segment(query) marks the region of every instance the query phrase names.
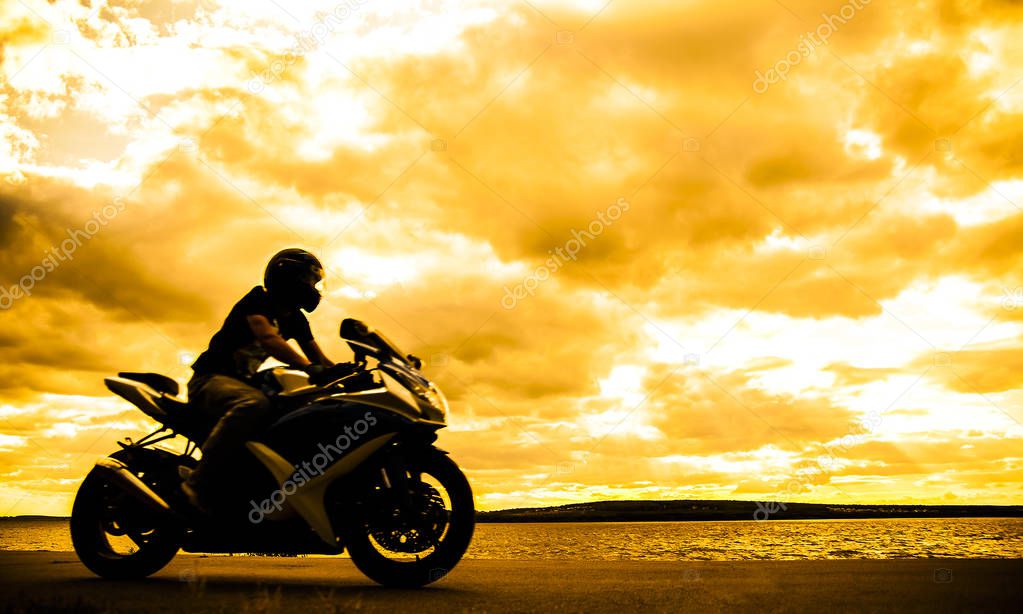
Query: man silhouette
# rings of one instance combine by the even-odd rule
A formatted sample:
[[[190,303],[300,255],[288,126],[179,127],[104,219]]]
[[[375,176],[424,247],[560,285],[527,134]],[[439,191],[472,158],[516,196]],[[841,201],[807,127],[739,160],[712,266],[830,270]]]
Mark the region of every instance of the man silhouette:
[[[303,313],[315,310],[321,299],[319,285],[324,275],[321,263],[314,255],[304,250],[292,248],[276,253],[265,268],[263,285],[252,288],[231,310],[220,329],[212,338],[207,348],[192,365],[194,373],[188,385],[189,402],[217,423],[202,446],[203,458],[182,484],[182,489],[195,507],[204,510],[214,487],[223,481],[233,459],[244,450],[244,444],[266,426],[271,416],[271,402],[252,380],[259,366],[270,356],[313,375],[334,364],[325,355],[313,337],[308,321]],[[301,353],[286,342],[294,338],[302,349]]]

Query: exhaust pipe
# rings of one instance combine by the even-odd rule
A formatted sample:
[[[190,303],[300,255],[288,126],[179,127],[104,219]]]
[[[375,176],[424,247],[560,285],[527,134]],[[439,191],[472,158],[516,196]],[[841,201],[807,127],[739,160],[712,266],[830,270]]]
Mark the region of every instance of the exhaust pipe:
[[[101,475],[109,480],[151,510],[161,515],[169,518],[178,519],[177,515],[171,508],[167,502],[134,474],[130,470],[127,465],[117,459],[106,457],[96,462],[94,470],[98,470]]]

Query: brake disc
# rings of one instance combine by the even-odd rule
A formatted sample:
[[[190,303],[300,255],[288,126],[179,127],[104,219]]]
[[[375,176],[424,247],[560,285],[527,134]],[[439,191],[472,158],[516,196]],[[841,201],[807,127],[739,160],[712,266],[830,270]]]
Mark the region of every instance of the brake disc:
[[[380,515],[370,520],[369,533],[382,546],[390,551],[404,553],[415,553],[422,552],[437,544],[447,526],[447,511],[442,498],[437,490],[429,484],[421,483],[416,494],[415,517],[407,517],[398,505],[383,506]]]

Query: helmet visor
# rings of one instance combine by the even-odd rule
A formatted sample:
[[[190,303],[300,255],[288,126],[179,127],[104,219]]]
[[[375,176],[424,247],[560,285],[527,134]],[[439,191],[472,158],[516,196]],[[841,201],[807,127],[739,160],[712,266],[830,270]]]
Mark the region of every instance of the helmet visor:
[[[324,272],[322,268],[318,267],[313,267],[300,276],[300,278],[302,283],[315,287],[319,287],[322,283],[324,279]]]

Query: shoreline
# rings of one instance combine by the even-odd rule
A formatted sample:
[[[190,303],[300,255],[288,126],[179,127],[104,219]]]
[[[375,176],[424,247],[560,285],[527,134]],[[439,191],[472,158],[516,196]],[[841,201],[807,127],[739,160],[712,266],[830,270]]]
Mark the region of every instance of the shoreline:
[[[588,518],[584,519],[574,518],[524,517],[497,518],[492,516],[476,517],[476,524],[564,524],[568,523],[585,524],[642,523],[666,523],[677,522],[681,523],[754,522],[759,523],[763,522],[808,521],[813,522],[859,520],[962,520],[966,519],[1015,520],[1023,519],[1023,511],[1018,515],[934,515],[921,514],[905,515],[860,515],[821,517],[787,517],[783,514],[776,514],[764,519],[754,519],[751,515],[747,517],[704,517],[662,518],[658,517]],[[70,516],[0,516],[0,523],[18,521],[29,522],[70,521]],[[495,514],[504,512],[482,512],[482,514]]]
[[[743,518],[666,518],[584,519],[524,518],[476,519],[476,524],[605,524],[644,523],[714,523],[725,522],[730,523],[749,522],[753,523],[776,522],[822,522],[864,520],[958,520],[973,519],[996,520],[1018,520],[1023,519],[1023,515],[1015,516],[941,516],[913,515],[911,516],[849,516],[827,517],[797,517],[793,518],[779,517],[771,517],[760,520],[751,517]]]
[[[624,563],[746,563],[799,562],[870,561],[1023,561],[1023,553],[1016,557],[1002,556],[980,556],[976,557],[944,556],[868,557],[864,556],[837,558],[813,558],[803,557],[751,559],[713,559],[681,558],[677,559],[655,558],[631,558],[609,559],[577,558],[553,556],[515,557],[480,557],[464,556],[463,560],[515,563],[524,562],[548,562]],[[273,555],[257,553],[240,553],[192,552],[179,551],[174,557],[217,558],[248,558],[283,560],[296,559],[351,560],[346,550],[340,554],[285,554]],[[77,554],[72,550],[36,549],[0,549],[0,558],[6,555],[31,554],[68,556],[77,560]]]

